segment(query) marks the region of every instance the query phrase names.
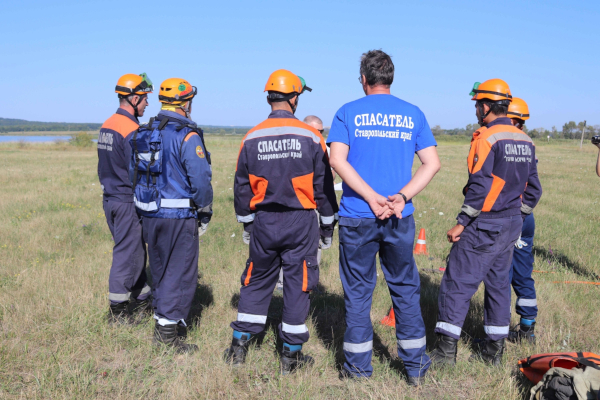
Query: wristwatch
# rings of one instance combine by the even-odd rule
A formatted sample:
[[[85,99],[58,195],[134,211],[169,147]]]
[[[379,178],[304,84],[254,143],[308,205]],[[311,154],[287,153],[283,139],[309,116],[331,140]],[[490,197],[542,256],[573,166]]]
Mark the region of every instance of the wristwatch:
[[[404,200],[406,204],[408,201],[407,197],[401,192],[398,193]]]

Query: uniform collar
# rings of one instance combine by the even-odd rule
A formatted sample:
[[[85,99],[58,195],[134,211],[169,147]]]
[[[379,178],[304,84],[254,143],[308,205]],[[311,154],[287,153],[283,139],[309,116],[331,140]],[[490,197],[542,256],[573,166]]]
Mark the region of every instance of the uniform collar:
[[[280,118],[297,119],[294,114],[286,110],[275,110],[270,113],[268,117],[269,119],[274,118]]]
[[[173,111],[161,110],[158,115],[160,117],[167,117],[171,120],[175,119],[185,125],[190,125],[197,126],[197,124],[193,121]],[[158,118],[161,119],[163,118]]]
[[[116,114],[119,114],[124,116],[130,119],[134,122],[139,125],[139,120],[134,116],[127,111],[122,108],[119,108],[116,112]]]
[[[510,118],[506,117],[500,117],[491,122],[486,125],[487,128],[491,128],[492,126],[499,125],[508,125],[512,126],[512,122]]]

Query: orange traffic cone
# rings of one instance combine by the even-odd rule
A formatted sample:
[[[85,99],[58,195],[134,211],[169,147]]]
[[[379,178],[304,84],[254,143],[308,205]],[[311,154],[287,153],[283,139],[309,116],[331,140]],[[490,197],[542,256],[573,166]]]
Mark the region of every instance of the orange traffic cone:
[[[383,318],[380,322],[381,322],[381,324],[392,327],[395,327],[395,314],[393,308],[393,306],[390,310],[389,314]]]
[[[416,245],[414,250],[414,254],[421,255],[428,255],[427,249],[426,246],[426,242],[425,229],[421,228]]]

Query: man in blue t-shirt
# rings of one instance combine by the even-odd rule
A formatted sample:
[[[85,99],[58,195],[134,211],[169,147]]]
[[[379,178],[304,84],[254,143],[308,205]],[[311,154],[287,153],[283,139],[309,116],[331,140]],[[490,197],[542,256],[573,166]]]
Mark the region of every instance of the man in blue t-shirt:
[[[360,81],[367,96],[344,105],[335,115],[327,141],[331,148],[331,165],[344,181],[340,210],[340,273],[345,295],[346,321],[347,326],[343,346],[346,359],[342,374],[349,378],[370,377],[373,370],[371,365],[373,332],[370,316],[373,291],[377,280],[375,255],[379,252],[382,269],[391,294],[396,320],[396,334],[398,341],[398,353],[406,368],[410,386],[420,384],[431,362],[425,351],[426,345],[425,328],[420,309],[420,279],[413,255],[415,224],[412,216],[414,209],[411,199],[425,188],[441,167],[436,148],[436,142],[424,115],[419,108],[389,94],[394,75],[394,66],[389,55],[378,49],[362,54],[360,70]],[[412,178],[411,173],[415,151],[422,163]]]

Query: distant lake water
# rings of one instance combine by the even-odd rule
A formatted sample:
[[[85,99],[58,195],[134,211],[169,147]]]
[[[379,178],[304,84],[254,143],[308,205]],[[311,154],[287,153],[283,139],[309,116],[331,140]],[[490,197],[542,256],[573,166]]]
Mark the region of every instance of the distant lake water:
[[[53,142],[59,140],[68,141],[72,136],[0,136],[0,142],[17,142],[21,141],[30,142]]]

